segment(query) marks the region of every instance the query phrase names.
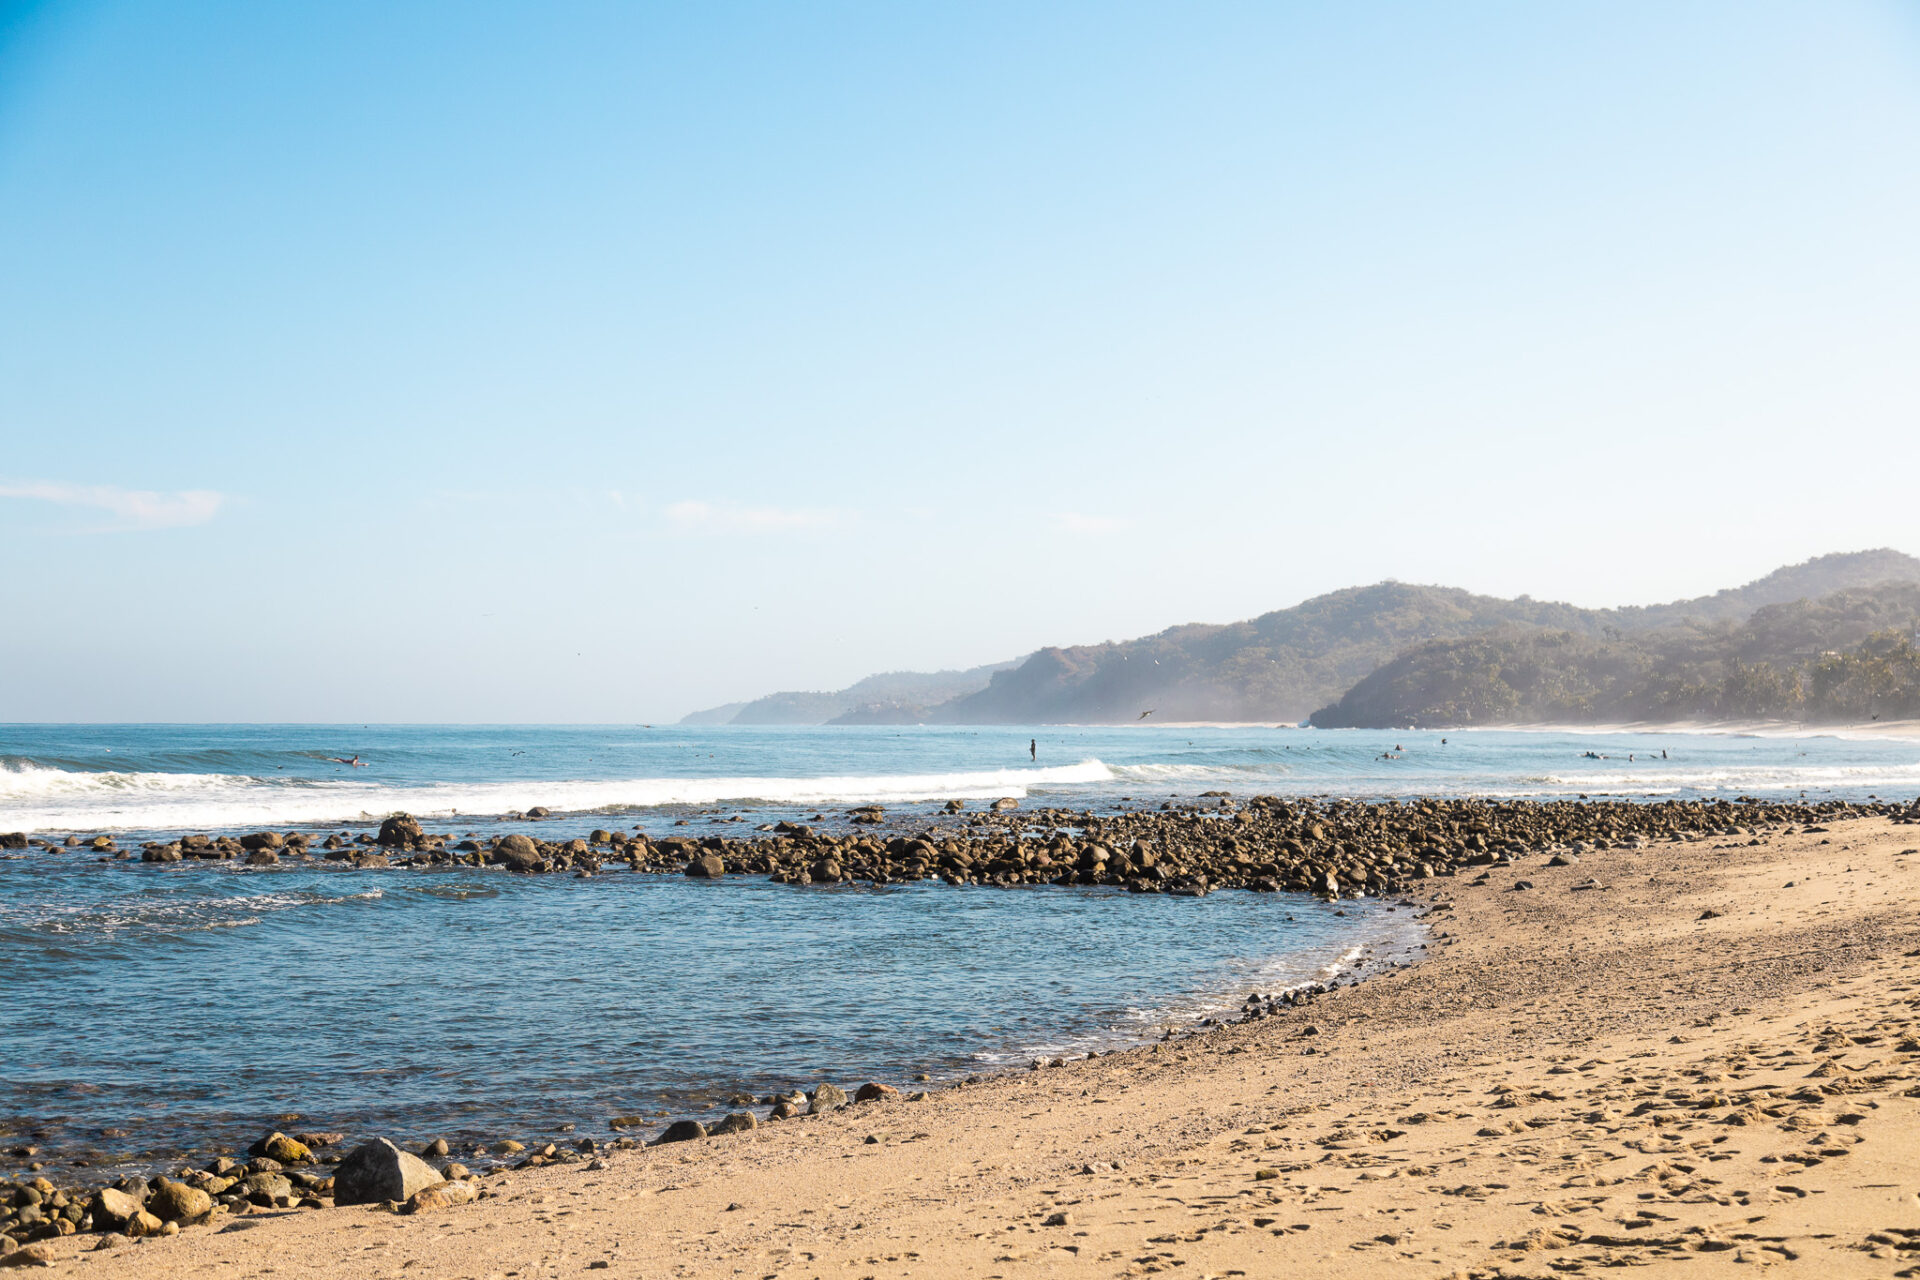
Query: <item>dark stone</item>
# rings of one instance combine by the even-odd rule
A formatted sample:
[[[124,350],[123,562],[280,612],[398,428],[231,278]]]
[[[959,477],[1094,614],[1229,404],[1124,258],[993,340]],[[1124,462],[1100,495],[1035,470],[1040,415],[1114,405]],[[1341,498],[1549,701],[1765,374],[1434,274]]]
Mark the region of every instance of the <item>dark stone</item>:
[[[424,833],[419,821],[405,814],[397,814],[383,820],[376,841],[383,847],[411,848],[423,842]]]
[[[417,1192],[442,1181],[440,1173],[418,1157],[402,1151],[389,1140],[382,1138],[357,1146],[342,1162],[334,1175],[334,1199],[339,1206],[389,1201],[405,1202]]]
[[[532,839],[522,834],[513,834],[502,838],[495,846],[489,860],[514,872],[536,872],[544,869],[545,861],[538,847]]]
[[[719,878],[725,874],[725,866],[722,858],[715,854],[707,853],[690,861],[685,868],[685,875],[695,878]]]
[[[702,1139],[708,1137],[708,1130],[697,1120],[680,1120],[669,1125],[655,1142],[661,1144],[674,1143]]]

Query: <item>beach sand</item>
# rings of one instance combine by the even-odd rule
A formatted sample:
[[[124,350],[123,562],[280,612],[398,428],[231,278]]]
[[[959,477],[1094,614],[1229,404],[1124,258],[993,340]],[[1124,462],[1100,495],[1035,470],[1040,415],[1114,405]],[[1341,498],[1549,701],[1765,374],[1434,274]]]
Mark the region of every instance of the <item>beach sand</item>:
[[[744,1277],[1551,1276],[1636,1264],[1662,1275],[1920,1276],[1920,853],[1920,827],[1872,817],[1813,834],[1608,851],[1556,869],[1531,856],[1475,885],[1466,874],[1432,881],[1430,958],[1285,1014],[1187,1039],[942,1091],[925,1102],[885,1101],[700,1142],[609,1154],[603,1170],[576,1164],[488,1177],[480,1203],[405,1217],[376,1206],[268,1213],[93,1253],[88,1235],[52,1243],[57,1268],[103,1277]],[[714,992],[714,1016],[746,1018],[779,992]]]

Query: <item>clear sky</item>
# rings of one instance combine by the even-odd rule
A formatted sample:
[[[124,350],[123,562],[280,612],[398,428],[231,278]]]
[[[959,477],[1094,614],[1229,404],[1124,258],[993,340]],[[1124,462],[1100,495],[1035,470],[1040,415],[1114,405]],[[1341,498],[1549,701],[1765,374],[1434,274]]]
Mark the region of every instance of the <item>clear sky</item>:
[[[1255,4],[200,3],[195,0],[0,4],[0,719],[646,721],[779,688],[833,688],[876,670],[954,666],[1255,613],[1386,576],[1604,605],[1697,595],[1830,550],[1920,545],[1920,8],[1893,2]]]

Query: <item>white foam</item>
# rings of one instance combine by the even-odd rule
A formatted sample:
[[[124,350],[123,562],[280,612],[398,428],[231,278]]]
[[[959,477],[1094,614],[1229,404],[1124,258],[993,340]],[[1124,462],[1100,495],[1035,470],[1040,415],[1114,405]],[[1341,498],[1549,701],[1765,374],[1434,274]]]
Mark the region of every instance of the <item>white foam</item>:
[[[0,831],[72,831],[221,829],[366,821],[403,811],[425,818],[492,815],[543,805],[557,812],[592,812],[663,806],[750,802],[801,807],[826,804],[1025,797],[1037,789],[1111,782],[1115,772],[1095,758],[1070,766],[890,776],[644,778],[391,786],[363,780],[313,781],[210,774],[72,772],[27,765],[0,768]]]

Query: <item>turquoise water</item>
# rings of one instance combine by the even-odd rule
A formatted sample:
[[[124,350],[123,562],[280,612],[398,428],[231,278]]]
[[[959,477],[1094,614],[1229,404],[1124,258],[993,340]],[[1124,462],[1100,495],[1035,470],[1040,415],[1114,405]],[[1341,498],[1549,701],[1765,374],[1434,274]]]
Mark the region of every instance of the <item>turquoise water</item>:
[[[1285,728],[833,728],[277,726],[26,726],[0,726],[0,830],[133,832],[327,824],[368,820],[395,811],[479,820],[536,805],[584,815],[615,815],[644,824],[712,804],[791,813],[830,804],[1024,796],[1059,804],[1106,804],[1126,795],[1190,794],[1203,790],[1373,796],[1465,793],[1512,796],[1605,793],[1647,797],[1911,794],[1920,790],[1920,741],[1812,736],[1326,731]],[[327,759],[357,755],[368,767],[352,769]]]
[[[102,861],[90,851],[33,849],[0,855],[0,960],[8,1027],[0,1049],[0,1140],[42,1145],[45,1159],[134,1164],[210,1145],[226,1150],[274,1125],[472,1139],[553,1135],[565,1124],[604,1139],[608,1116],[715,1114],[737,1096],[832,1081],[940,1079],[1149,1038],[1237,1008],[1245,996],[1413,955],[1420,933],[1404,908],[1236,893],[1186,899],[1082,887],[1005,891],[926,884],[798,890],[740,876],[709,883],[631,874],[526,878],[467,868],[364,870],[289,862],[272,868]],[[573,835],[601,825],[660,830],[747,818],[719,829],[736,837],[780,816],[842,821],[846,804],[879,801],[908,826],[927,821],[945,798],[1021,797],[1024,806],[1131,807],[1209,790],[1349,795],[1911,796],[1920,786],[1920,744],[1904,741],[1664,735],[1322,733],[1292,729],[832,729],[0,726],[0,832],[119,833],[123,842],[177,830],[354,829],[397,809],[423,815],[435,830]],[[532,828],[507,815],[539,803],[556,815]]]

